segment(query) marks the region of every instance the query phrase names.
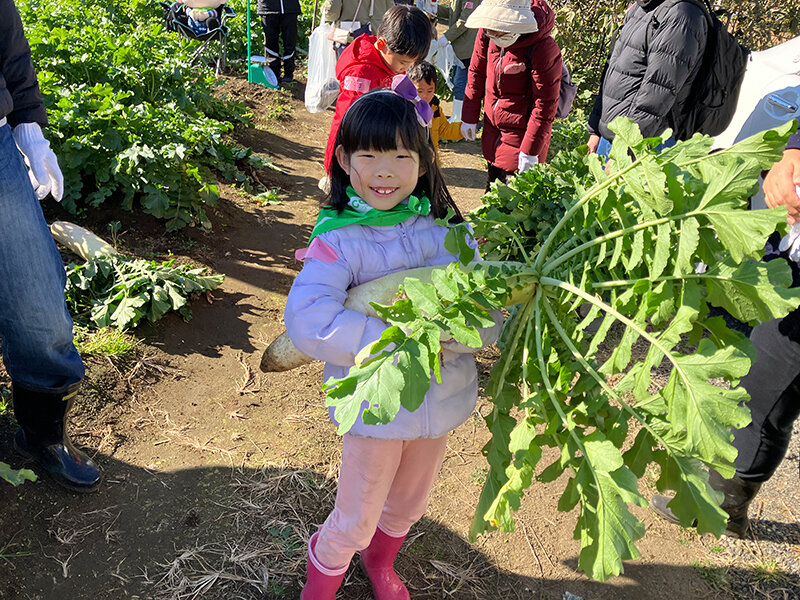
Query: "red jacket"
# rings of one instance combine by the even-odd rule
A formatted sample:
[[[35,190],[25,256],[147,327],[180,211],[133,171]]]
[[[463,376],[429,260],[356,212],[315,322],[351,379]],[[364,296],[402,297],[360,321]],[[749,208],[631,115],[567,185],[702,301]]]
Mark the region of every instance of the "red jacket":
[[[554,24],[554,12],[544,0],[532,0],[532,9],[538,24],[538,32],[523,35],[511,46],[501,50],[480,28],[471,59],[462,113],[463,123],[478,123],[482,100],[484,105],[484,127],[482,137],[482,151],[488,162],[501,169],[512,172],[517,170],[519,153],[538,156],[543,163],[549,147],[553,122],[558,104],[562,66],[561,50],[550,34]]]
[[[343,52],[336,65],[336,76],[340,85],[340,93],[337,99],[336,106],[326,149],[324,165],[327,173],[331,171],[331,162],[333,158],[335,140],[341,120],[349,107],[358,97],[371,90],[381,88],[390,88],[392,80],[395,74],[383,59],[374,45],[377,39],[376,35],[363,34],[355,39]]]

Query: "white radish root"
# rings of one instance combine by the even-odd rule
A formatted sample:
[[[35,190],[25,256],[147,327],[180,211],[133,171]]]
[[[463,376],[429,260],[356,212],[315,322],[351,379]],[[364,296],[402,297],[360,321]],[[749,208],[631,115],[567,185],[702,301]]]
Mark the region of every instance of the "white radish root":
[[[432,267],[420,268],[397,272],[365,283],[350,289],[343,307],[374,317],[378,316],[370,302],[375,302],[379,304],[391,304],[398,295],[398,289],[406,277],[415,277],[426,282],[430,282]],[[285,331],[274,340],[263,353],[260,365],[260,369],[264,372],[280,372],[293,369],[315,360],[300,352],[294,345]]]
[[[88,230],[72,223],[64,221],[55,221],[50,226],[50,230],[53,237],[57,242],[82,258],[87,261],[98,256],[118,254],[115,248]]]
[[[375,310],[369,303],[373,302],[383,305],[388,305],[394,302],[398,295],[398,289],[407,277],[417,278],[424,283],[431,283],[432,274],[435,269],[446,269],[446,265],[435,267],[424,267],[396,272],[368,282],[350,289],[344,307],[377,318]],[[260,368],[263,372],[280,372],[293,369],[313,361],[314,359],[305,355],[296,348],[285,331],[267,347],[262,356]],[[533,284],[517,289],[509,300],[508,305],[522,302],[533,294]],[[476,265],[488,263],[473,263],[465,269],[471,269]]]

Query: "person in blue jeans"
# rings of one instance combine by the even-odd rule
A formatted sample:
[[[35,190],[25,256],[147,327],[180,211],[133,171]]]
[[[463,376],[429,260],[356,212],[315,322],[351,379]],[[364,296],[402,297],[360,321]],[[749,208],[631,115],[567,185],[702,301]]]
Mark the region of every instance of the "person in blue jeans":
[[[101,475],[95,463],[73,446],[66,431],[66,420],[84,373],[83,363],[73,343],[72,322],[64,300],[65,270],[38,201],[49,194],[60,201],[63,191],[63,179],[56,157],[42,133],[47,118],[20,17],[13,0],[0,0],[0,334],[3,361],[12,381],[14,413],[19,426],[14,439],[15,449],[35,461],[61,485],[75,491],[92,491],[100,485]]]
[[[781,319],[761,323],[753,329],[750,338],[756,351],[756,357],[749,372],[741,381],[741,386],[751,395],[748,404],[753,421],[744,428],[733,431],[734,437],[733,444],[738,453],[735,462],[736,473],[732,479],[726,479],[713,469],[709,469],[709,485],[724,494],[721,507],[728,515],[727,535],[738,538],[743,537],[749,528],[748,508],[764,483],[773,476],[787,453],[794,423],[800,416],[800,308]],[[800,133],[795,133],[788,141],[782,160],[775,164],[769,172],[764,183],[765,200],[769,208],[783,206],[787,207],[789,224],[793,225],[800,220]],[[800,238],[787,236],[782,241],[777,233],[767,241],[764,260],[787,260],[792,270],[794,287],[800,285],[800,267],[795,257],[800,249]],[[658,515],[674,523],[680,523],[669,507],[670,497],[655,495],[649,504]]]

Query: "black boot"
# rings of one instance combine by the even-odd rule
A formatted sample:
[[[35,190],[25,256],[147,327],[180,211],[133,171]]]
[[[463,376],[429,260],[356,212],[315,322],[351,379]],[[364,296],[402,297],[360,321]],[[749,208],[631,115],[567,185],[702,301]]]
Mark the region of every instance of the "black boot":
[[[56,482],[68,489],[78,492],[89,492],[97,489],[101,480],[101,474],[96,464],[86,455],[74,447],[66,431],[65,422],[80,384],[75,384],[64,391],[56,393],[42,390],[35,391],[15,383],[12,384],[14,412],[20,426],[14,438],[14,444],[17,451],[39,463]]]
[[[749,481],[736,476],[731,479],[726,479],[713,469],[709,469],[709,484],[713,489],[724,493],[724,497],[720,507],[729,516],[725,534],[739,539],[745,535],[749,526],[748,509],[750,504],[762,486],[762,482]],[[680,524],[680,521],[667,505],[671,498],[661,495],[654,495],[650,502],[651,509],[661,517],[675,524]],[[691,526],[697,526],[695,521]]]

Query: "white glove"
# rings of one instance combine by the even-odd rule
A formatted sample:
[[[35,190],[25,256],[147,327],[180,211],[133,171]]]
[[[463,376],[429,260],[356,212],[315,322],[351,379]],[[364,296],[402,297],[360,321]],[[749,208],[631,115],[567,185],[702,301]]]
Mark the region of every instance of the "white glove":
[[[477,124],[462,123],[460,130],[465,140],[472,141],[476,139]]]
[[[13,136],[19,150],[23,155],[29,168],[29,177],[37,197],[40,201],[51,193],[56,201],[60,202],[63,196],[64,182],[63,175],[59,167],[57,159],[43,135],[40,124],[34,122],[18,124],[13,130]]]
[[[533,156],[520,152],[518,160],[518,170],[520,173],[524,172],[528,170],[534,165],[539,163],[538,156]]]
[[[435,43],[439,49],[443,49],[449,44],[449,40],[444,35],[440,35],[440,36],[436,41],[435,39]]]

